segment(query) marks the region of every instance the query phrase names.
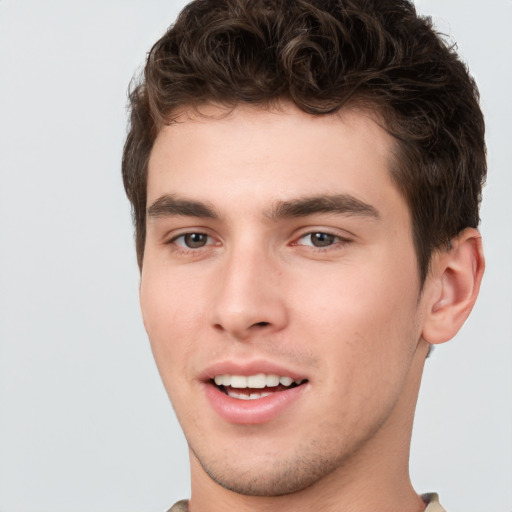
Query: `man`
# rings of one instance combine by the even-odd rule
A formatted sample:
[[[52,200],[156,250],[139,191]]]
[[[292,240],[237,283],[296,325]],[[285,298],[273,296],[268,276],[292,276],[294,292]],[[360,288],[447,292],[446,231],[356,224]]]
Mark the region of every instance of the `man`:
[[[402,0],[289,0],[285,1],[205,0],[191,3],[149,54],[143,80],[131,94],[131,125],[123,157],[125,187],[133,208],[138,259],[141,270],[140,298],[144,322],[162,379],[189,444],[192,486],[191,501],[177,503],[171,511],[399,511],[443,511],[434,494],[418,496],[408,476],[409,443],[422,370],[431,346],[451,339],[461,327],[476,300],[484,268],[478,210],[486,170],[483,122],[476,87],[457,55],[438,38],[427,19],[418,18],[411,4]]]

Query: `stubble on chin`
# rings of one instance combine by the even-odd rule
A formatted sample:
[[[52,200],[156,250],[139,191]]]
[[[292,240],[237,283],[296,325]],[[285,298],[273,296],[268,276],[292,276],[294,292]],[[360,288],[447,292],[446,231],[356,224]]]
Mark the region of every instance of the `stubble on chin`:
[[[189,446],[192,454],[207,475],[217,484],[228,490],[245,496],[266,497],[274,497],[292,494],[306,489],[315,484],[342,466],[348,455],[342,448],[341,453],[329,451],[329,444],[335,446],[324,441],[320,447],[315,441],[297,450],[295,454],[286,456],[271,455],[255,464],[250,460],[242,460],[245,454],[241,453],[233,461],[226,457],[219,457],[213,460],[200,456]]]

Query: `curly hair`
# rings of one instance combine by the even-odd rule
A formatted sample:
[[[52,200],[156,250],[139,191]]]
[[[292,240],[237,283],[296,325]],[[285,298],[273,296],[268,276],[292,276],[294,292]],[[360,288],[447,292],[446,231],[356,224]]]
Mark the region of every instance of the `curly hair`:
[[[223,104],[230,109],[244,103],[267,107],[281,100],[291,101],[303,111],[315,116],[332,114],[349,105],[357,105],[376,112],[384,127],[396,140],[391,176],[407,203],[412,216],[413,235],[421,283],[425,281],[432,252],[449,244],[465,227],[478,227],[481,192],[486,173],[486,159],[483,116],[479,106],[479,94],[474,81],[452,47],[435,31],[430,18],[418,16],[412,3],[405,0],[196,0],[184,8],[175,22],[149,52],[143,75],[130,93],[131,119],[123,154],[122,169],[125,189],[132,206],[138,262],[142,267],[145,241],[147,166],[152,147],[161,127],[173,123],[181,108],[197,108],[207,103]]]

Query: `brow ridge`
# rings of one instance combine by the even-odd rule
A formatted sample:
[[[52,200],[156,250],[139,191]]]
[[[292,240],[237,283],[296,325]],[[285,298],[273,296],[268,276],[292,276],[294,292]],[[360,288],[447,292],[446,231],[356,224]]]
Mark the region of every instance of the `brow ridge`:
[[[335,195],[320,195],[283,201],[276,201],[265,215],[272,220],[294,217],[303,217],[319,213],[329,213],[367,217],[379,219],[380,215],[375,207],[349,194],[337,194]],[[159,218],[173,216],[189,216],[201,218],[218,219],[218,215],[212,206],[200,201],[184,198],[179,198],[171,194],[165,194],[152,203],[147,210],[148,218]]]
[[[167,194],[162,196],[152,203],[147,209],[147,216],[151,218],[158,218],[174,216],[189,216],[202,218],[217,219],[218,215],[211,206],[204,202],[183,198],[179,198],[171,194]]]
[[[295,217],[303,217],[319,213],[329,213],[369,217],[379,219],[380,217],[379,213],[375,207],[349,194],[338,194],[334,195],[322,195],[300,198],[287,201],[279,201],[275,203],[268,213],[268,217],[275,220],[280,218]]]

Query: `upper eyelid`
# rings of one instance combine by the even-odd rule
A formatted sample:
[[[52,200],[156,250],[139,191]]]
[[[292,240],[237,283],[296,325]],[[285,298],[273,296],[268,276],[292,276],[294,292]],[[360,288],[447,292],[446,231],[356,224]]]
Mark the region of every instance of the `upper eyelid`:
[[[164,235],[163,234],[162,238],[166,244],[180,237],[190,234],[203,234],[209,237],[214,238],[218,238],[213,235],[210,229],[201,226],[199,227],[193,227],[191,228],[187,227],[174,229],[169,231]]]
[[[341,235],[325,231],[311,231],[305,233],[294,239],[293,245],[300,245],[299,241],[309,236],[316,234],[324,234],[330,236],[334,238],[333,245],[341,242],[343,243],[351,241],[351,238]],[[324,248],[330,247],[329,245]]]
[[[193,231],[188,231],[171,236],[165,243],[169,244],[174,242],[179,239],[184,239],[187,235],[198,234],[206,236],[210,241],[211,242],[204,245],[206,246],[212,245],[213,241],[215,244],[216,238],[214,237],[210,234],[203,231],[195,230],[191,230]]]
[[[312,234],[321,233],[339,237],[341,238],[350,236],[350,234],[346,231],[333,228],[308,228],[298,235],[300,236],[306,236]]]
[[[314,226],[308,226],[294,230],[290,237],[292,243],[296,242],[302,238],[315,233],[324,233],[328,235],[336,237],[343,241],[350,241],[358,237],[350,232],[344,229],[332,227]],[[218,236],[217,233],[213,233],[210,229],[203,226],[197,227],[179,228],[168,233],[162,237],[163,244],[168,244],[173,242],[179,238],[191,234],[202,234],[213,240],[220,242],[222,242],[222,237]]]
[[[356,236],[350,232],[344,229],[338,228],[316,227],[308,227],[297,230],[293,236],[294,239],[297,240],[306,236],[317,233],[321,233],[337,237],[344,240],[350,240],[356,238]]]
[[[169,241],[172,241],[177,239],[188,235],[197,234],[204,235],[208,237],[213,238],[210,234],[204,231],[198,230],[188,230],[190,231],[185,231],[177,234],[169,235]]]
[[[216,238],[205,232],[200,230],[191,230],[176,234],[164,240],[163,245],[169,248],[175,256],[184,256],[196,258],[209,253],[217,246],[220,245],[216,239]],[[205,235],[208,239],[205,244],[197,247],[188,246],[185,242],[185,237],[192,234],[200,234]]]

